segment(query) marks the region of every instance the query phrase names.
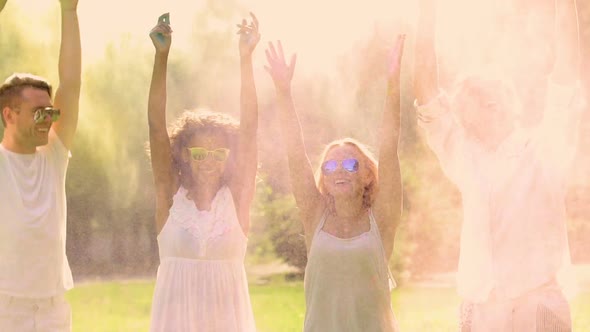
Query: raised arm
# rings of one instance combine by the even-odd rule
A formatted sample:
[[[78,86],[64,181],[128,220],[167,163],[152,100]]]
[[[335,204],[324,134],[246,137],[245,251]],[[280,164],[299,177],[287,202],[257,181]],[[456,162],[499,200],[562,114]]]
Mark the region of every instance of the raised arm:
[[[438,70],[437,59],[435,47],[435,33],[436,17],[435,0],[419,0],[419,7],[420,11],[419,13],[414,58],[414,91],[418,105],[426,104],[433,100],[439,93]]]
[[[555,83],[563,85],[571,85],[576,83],[579,78],[580,68],[579,30],[578,25],[578,16],[576,4],[576,0],[555,0],[555,26],[556,30],[555,47],[555,61],[551,77]]]
[[[1,12],[6,4],[7,0],[0,0],[0,12]]]
[[[61,115],[60,120],[53,124],[52,128],[67,149],[71,149],[78,121],[80,91],[81,83],[81,48],[79,26],[77,12],[77,6],[78,0],[61,0],[61,43],[58,68],[59,76],[59,85],[55,95],[55,107],[61,110]]]
[[[155,48],[155,55],[152,78],[149,92],[148,109],[148,116],[151,162],[153,172],[156,195],[156,226],[158,234],[162,228],[168,216],[175,190],[178,188],[178,175],[174,174],[172,170],[172,157],[169,137],[166,124],[166,87],[167,63],[171,42],[171,35],[172,31],[168,23],[160,21],[150,32],[150,36]]]
[[[449,99],[439,90],[437,57],[435,47],[435,27],[436,9],[435,0],[419,0],[420,11],[418,20],[417,37],[414,55],[414,89],[416,100],[418,124],[424,129],[429,146],[436,155],[445,173],[456,184],[462,176],[461,171],[461,152],[464,139],[463,134],[451,113]]]
[[[546,162],[558,175],[566,176],[573,160],[577,146],[578,132],[578,127],[584,107],[578,83],[580,76],[580,61],[578,33],[578,18],[575,0],[555,0],[555,60],[550,78],[546,96],[544,117],[541,123],[541,132],[540,137],[543,143],[542,147]]]
[[[252,60],[252,54],[260,38],[258,19],[251,12],[252,21],[249,25],[245,19],[238,25],[240,37],[239,41],[239,45],[241,80],[239,145],[237,153],[237,168],[240,172],[236,172],[234,177],[230,186],[235,200],[238,213],[238,218],[244,232],[247,234],[249,227],[249,209],[255,193],[255,181],[257,169],[257,139],[258,117],[258,107],[256,89],[254,80]]]
[[[276,89],[278,101],[279,117],[283,139],[286,145],[292,187],[295,198],[300,211],[305,233],[311,234],[318,211],[323,208],[323,202],[319,191],[316,185],[310,161],[306,153],[300,122],[294,106],[291,91],[291,83],[296,62],[296,55],[292,56],[289,64],[287,66],[281,44],[279,40],[276,50],[273,44],[269,42],[269,48],[265,51],[269,66],[265,67],[272,77]]]
[[[392,52],[389,66],[387,90],[381,129],[381,140],[379,152],[379,165],[378,169],[379,189],[374,204],[373,209],[379,228],[387,259],[392,255],[395,233],[401,217],[402,201],[402,188],[400,168],[398,153],[398,145],[400,134],[400,77],[401,61],[405,39],[405,35],[400,35]]]

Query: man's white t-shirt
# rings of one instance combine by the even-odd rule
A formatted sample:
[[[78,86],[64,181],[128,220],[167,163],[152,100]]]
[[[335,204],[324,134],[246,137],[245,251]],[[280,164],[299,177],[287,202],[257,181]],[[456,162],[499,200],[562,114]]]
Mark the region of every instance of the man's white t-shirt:
[[[453,116],[450,106],[444,94],[426,105],[417,107],[419,123],[425,130],[429,145],[436,154],[445,173],[457,186],[462,193],[463,218],[457,279],[459,295],[470,302],[485,302],[493,291],[496,297],[515,298],[556,278],[564,290],[573,286],[570,255],[567,236],[565,202],[568,168],[572,162],[576,145],[576,131],[583,104],[578,86],[561,86],[551,82],[548,91],[543,122],[534,130],[516,130],[500,144],[496,151],[487,151],[466,136],[462,128]]]
[[[37,148],[35,154],[18,154],[7,150],[0,143],[0,294],[18,297],[33,298],[40,298],[58,295],[73,287],[72,275],[65,252],[66,234],[66,211],[65,177],[69,159],[69,152],[54,132],[50,131],[48,144]]]

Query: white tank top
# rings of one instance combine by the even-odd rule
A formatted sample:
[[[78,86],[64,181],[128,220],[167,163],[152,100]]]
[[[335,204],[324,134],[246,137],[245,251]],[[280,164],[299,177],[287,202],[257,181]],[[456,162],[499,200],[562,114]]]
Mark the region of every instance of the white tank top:
[[[336,237],[322,230],[328,213],[324,214],[313,236],[307,262],[304,283],[305,287],[306,309],[304,328],[305,332],[382,331],[399,331],[392,311],[390,293],[395,284],[388,267],[378,228],[371,210],[369,211],[370,229],[365,233],[346,239]]]

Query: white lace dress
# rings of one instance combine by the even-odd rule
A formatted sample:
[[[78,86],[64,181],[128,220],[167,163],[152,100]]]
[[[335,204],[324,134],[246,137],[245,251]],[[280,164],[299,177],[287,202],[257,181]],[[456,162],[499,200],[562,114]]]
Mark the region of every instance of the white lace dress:
[[[202,331],[243,332],[256,331],[250,301],[244,263],[247,241],[238,221],[231,192],[228,187],[222,187],[215,196],[210,211],[199,211],[193,201],[186,198],[187,190],[181,187],[175,195],[168,220],[158,236],[160,263],[158,270],[151,315],[151,331],[165,332]]]

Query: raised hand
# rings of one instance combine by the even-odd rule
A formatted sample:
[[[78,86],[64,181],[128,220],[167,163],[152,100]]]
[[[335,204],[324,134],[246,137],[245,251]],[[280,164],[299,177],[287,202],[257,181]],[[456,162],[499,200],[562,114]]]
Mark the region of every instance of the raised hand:
[[[63,10],[76,10],[77,8],[78,0],[60,0],[61,8]]]
[[[237,33],[240,34],[239,44],[239,48],[240,56],[242,57],[251,55],[260,39],[259,27],[259,23],[256,17],[253,13],[250,13],[252,20],[248,25],[246,18],[242,20],[241,24],[236,24],[239,29]]]
[[[171,39],[172,30],[169,24],[165,22],[159,22],[150,32],[150,37],[154,45],[156,52],[163,53],[168,53],[171,45]]]
[[[269,48],[265,52],[268,64],[265,68],[272,78],[277,91],[286,91],[290,90],[291,81],[292,79],[296,62],[296,53],[291,56],[290,64],[288,66],[286,63],[282,46],[280,40],[277,43],[278,53],[271,41],[269,44]]]

